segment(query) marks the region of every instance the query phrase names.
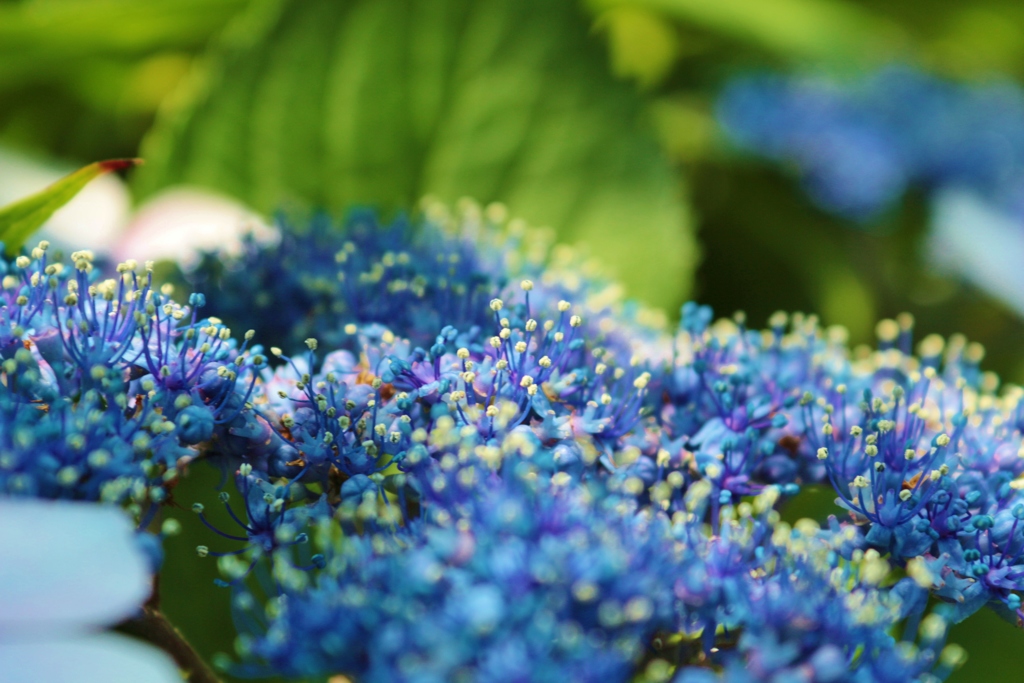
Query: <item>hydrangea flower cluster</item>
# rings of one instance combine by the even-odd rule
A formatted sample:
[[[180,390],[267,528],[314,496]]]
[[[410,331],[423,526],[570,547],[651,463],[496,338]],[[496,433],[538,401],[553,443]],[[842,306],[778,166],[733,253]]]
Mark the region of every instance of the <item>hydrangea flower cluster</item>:
[[[94,501],[127,506],[145,529],[170,495],[182,468],[198,455],[199,445],[214,439],[227,439],[260,425],[243,408],[265,362],[257,347],[248,347],[251,334],[239,345],[217,318],[199,318],[203,295],[193,295],[185,306],[171,299],[171,286],[153,287],[152,264],[121,263],[111,279],[102,277],[89,251],[74,252],[68,264],[51,257],[44,241],[28,253],[0,264],[3,277],[0,301],[0,354],[4,389],[0,394],[0,494]]]
[[[879,324],[879,349],[849,352],[841,329],[820,330],[814,317],[776,314],[765,331],[751,330],[742,316],[715,322],[708,308],[687,303],[676,334],[665,333],[654,315],[617,299],[614,286],[598,277],[580,277],[580,262],[563,250],[536,249],[536,235],[505,219],[503,208],[466,205],[455,218],[431,206],[420,219],[382,226],[362,212],[340,229],[321,220],[271,246],[251,242],[239,256],[209,254],[188,277],[211,284],[210,305],[273,340],[266,358],[249,333],[238,343],[217,318],[199,318],[200,294],[180,305],[129,262],[104,281],[85,254],[75,254],[73,273],[47,260],[45,245],[9,264],[5,286],[3,457],[0,480],[8,492],[45,497],[80,497],[128,506],[145,528],[187,464],[206,459],[228,473],[236,493],[220,491],[233,528],[211,523],[202,500],[192,507],[210,534],[196,554],[217,560],[238,626],[236,674],[304,677],[343,674],[364,681],[442,681],[673,680],[683,683],[940,681],[964,659],[962,651],[945,643],[947,626],[988,605],[1015,622],[1024,617],[1024,486],[1019,389],[996,394],[998,380],[978,367],[984,351],[960,338],[925,337],[914,355],[910,317]],[[808,483],[833,486],[839,507],[826,524],[783,522],[779,510]]]
[[[987,602],[1020,620],[1022,535],[1018,520],[1024,516],[1024,461],[1020,430],[1020,390],[1013,386],[997,397],[998,378],[979,369],[985,349],[958,336],[946,341],[934,334],[919,343],[917,356],[911,355],[913,318],[906,315],[878,324],[879,349],[850,357],[841,328],[820,332],[813,318],[794,317],[790,334],[783,334],[787,316],[776,314],[768,331],[752,334],[731,320],[704,326],[711,313],[692,306],[684,314],[694,358],[676,367],[676,382],[697,387],[692,403],[702,427],[686,441],[695,446],[692,462],[724,502],[747,489],[747,477],[780,485],[787,493],[805,482],[828,481],[838,494],[837,503],[847,510],[852,522],[864,531],[857,542],[908,566],[917,578],[954,604],[953,618],[960,622]]]
[[[605,508],[607,500],[551,481],[538,482],[514,475],[502,480],[474,470],[472,465],[436,474],[430,485],[437,490],[442,484],[464,503],[450,512],[436,505],[426,517],[399,530],[376,527],[368,536],[332,545],[331,559],[314,579],[301,575],[285,579],[274,620],[266,631],[258,628],[242,640],[244,654],[290,676],[341,670],[371,680],[450,680],[461,671],[477,680],[553,680],[570,675],[575,680],[627,679],[655,629],[672,625],[673,599],[662,578],[673,567],[673,555],[664,553],[665,521]],[[239,611],[255,606],[250,593],[241,593],[235,601]],[[375,490],[364,493],[359,505],[375,505]],[[258,625],[261,609],[255,611],[238,620]]]
[[[746,150],[772,160],[795,166],[812,198],[824,209],[859,220],[869,218],[895,203],[910,185],[967,190],[1010,215],[1024,216],[1024,195],[1021,191],[1024,168],[1024,91],[1011,82],[959,84],[903,66],[892,66],[853,82],[823,78],[764,75],[738,78],[726,87],[718,102],[718,117],[730,139]]]
[[[492,318],[487,302],[510,284],[512,274],[550,284],[560,283],[559,291],[580,291],[582,274],[594,270],[565,248],[550,250],[551,233],[530,228],[520,220],[509,220],[504,206],[492,205],[485,212],[466,203],[456,219],[444,205],[426,201],[423,219],[432,227],[423,231],[405,216],[384,225],[371,210],[351,211],[342,239],[330,216],[315,216],[305,225],[295,225],[282,215],[280,240],[271,246],[249,234],[244,237],[240,256],[229,258],[218,252],[203,253],[186,274],[191,285],[207,295],[210,308],[225,320],[254,328],[263,344],[295,348],[311,335],[332,348],[343,346],[351,337],[344,327],[377,322],[402,331],[414,343],[427,348],[445,325],[466,331],[489,324]],[[602,300],[592,305],[600,309],[617,300],[618,284],[598,279],[587,284],[587,295]]]

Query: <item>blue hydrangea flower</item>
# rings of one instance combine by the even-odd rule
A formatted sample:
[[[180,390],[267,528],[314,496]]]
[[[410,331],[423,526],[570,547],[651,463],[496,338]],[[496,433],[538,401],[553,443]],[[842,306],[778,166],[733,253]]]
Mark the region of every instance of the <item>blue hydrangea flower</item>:
[[[324,221],[277,252],[253,245],[222,274],[228,308],[253,292],[235,267],[285,280],[267,306],[287,308],[289,296],[302,304],[282,317],[271,368],[251,332],[236,340],[200,293],[180,304],[129,261],[103,281],[88,252],[75,253],[70,270],[49,259],[45,244],[7,264],[0,312],[0,487],[23,496],[99,500],[121,506],[145,529],[191,463],[202,458],[220,464],[242,499],[231,528],[214,527],[200,502],[192,507],[211,534],[197,555],[216,558],[234,602],[241,673],[306,676],[345,673],[366,680],[630,680],[641,667],[681,681],[941,681],[962,657],[944,644],[946,627],[988,604],[1009,619],[1020,619],[1024,574],[1023,391],[995,392],[998,382],[979,368],[984,350],[959,338],[927,337],[914,352],[910,316],[880,323],[878,350],[851,356],[841,330],[821,330],[812,316],[773,315],[766,330],[753,330],[742,317],[714,322],[711,309],[687,303],[675,336],[664,333],[640,310],[617,302],[605,284],[560,270],[561,256],[533,254],[518,228],[499,232],[500,211],[468,208],[455,223],[438,214],[381,229],[370,214],[359,214],[335,235]],[[775,507],[807,484],[829,483],[840,507],[827,526],[782,524]],[[305,252],[342,239],[328,264]],[[292,267],[305,253],[311,262],[304,272]]]
[[[852,361],[839,331],[821,332],[812,317],[773,316],[768,331],[750,331],[743,320],[712,322],[711,310],[688,304],[676,339],[647,335],[639,346],[605,324],[595,325],[544,287],[527,280],[486,302],[484,320],[464,330],[445,324],[427,345],[417,346],[407,322],[338,321],[344,340],[333,350],[311,336],[299,354],[272,349],[285,365],[263,371],[246,407],[272,431],[256,451],[243,451],[236,478],[247,504],[237,532],[220,532],[239,545],[216,554],[236,593],[243,672],[284,671],[299,675],[340,671],[382,679],[447,678],[456,668],[478,677],[530,649],[532,627],[508,617],[507,581],[494,584],[495,559],[481,559],[468,576],[450,558],[516,543],[489,515],[496,507],[511,506],[530,534],[530,518],[578,499],[620,525],[657,524],[663,529],[648,564],[667,577],[647,599],[670,606],[639,620],[619,663],[596,658],[529,655],[534,665],[515,674],[527,681],[590,671],[583,659],[626,675],[658,629],[674,631],[729,675],[754,675],[757,680],[812,671],[822,680],[945,677],[957,651],[939,657],[947,617],[927,613],[927,592],[959,604],[947,618],[959,619],[987,602],[1016,610],[1016,527],[996,514],[1012,501],[1020,468],[988,444],[1017,448],[1007,407],[990,403],[974,422],[964,419],[985,384],[978,351],[954,339],[945,351],[930,338],[913,359],[910,319],[883,323],[878,354]],[[831,481],[856,524],[837,521],[800,544],[782,542],[773,503],[809,482]],[[901,621],[930,625],[927,639],[900,644],[887,634]],[[882,589],[882,553],[914,577]],[[442,623],[457,636],[443,643],[417,625]],[[490,649],[490,632],[508,627],[507,651]],[[547,541],[528,535],[517,541],[528,557]],[[614,536],[603,533],[595,553],[615,547]],[[607,639],[613,609],[606,607],[608,623],[590,622]],[[603,528],[603,516],[588,515],[590,529]],[[264,608],[259,595],[282,593]],[[837,598],[843,592],[858,596],[856,605]],[[454,605],[474,605],[474,615],[458,611]],[[724,654],[720,644],[743,634]],[[535,597],[555,586],[533,585]],[[636,350],[655,350],[645,361]]]
[[[708,538],[692,519],[675,522],[675,534],[687,544],[674,590],[682,605],[683,631],[701,639],[704,654],[719,674],[702,667],[682,667],[676,680],[680,683],[727,681],[731,683],[788,680],[829,681],[872,681],[940,680],[949,674],[951,664],[963,655],[957,648],[943,649],[948,619],[935,612],[924,619],[918,644],[897,643],[889,633],[894,625],[914,609],[925,591],[908,578],[897,584],[899,591],[878,588],[889,568],[878,552],[857,550],[847,560],[835,551],[850,541],[851,530],[823,530],[806,520],[794,528],[778,523],[770,506],[777,495],[768,489],[752,502],[724,509],[720,535]]]
[[[136,262],[119,264],[116,278],[102,279],[90,252],[72,253],[71,267],[51,258],[45,242],[10,263],[3,261],[3,295],[0,299],[0,341],[4,387],[0,394],[0,492],[48,498],[70,498],[131,504],[146,525],[178,476],[178,468],[197,457],[196,445],[230,439],[238,432],[258,432],[259,420],[244,408],[264,362],[259,347],[250,347],[251,333],[239,345],[217,318],[200,319],[196,311],[204,305],[202,295],[193,295],[185,307],[173,301],[170,288],[154,288],[150,263],[141,276]]]
[[[1024,194],[1020,191],[1024,160],[1024,93],[1019,86],[1002,80],[976,84],[959,84],[904,66],[890,66],[859,80],[836,81],[824,78],[760,75],[738,78],[728,85],[718,101],[718,117],[729,137],[743,149],[776,161],[795,166],[812,198],[825,209],[857,219],[869,218],[895,203],[911,183],[927,187],[954,187],[967,189],[1018,216],[1024,211]]]
[[[461,512],[439,514],[400,533],[345,539],[332,547],[325,570],[313,579],[298,581],[276,599],[269,624],[244,638],[246,656],[288,676],[343,672],[368,681],[445,681],[459,675],[467,680],[552,681],[562,678],[584,681],[623,680],[657,628],[672,623],[672,593],[664,578],[675,559],[665,522],[622,513],[612,500],[591,502],[584,493],[513,476],[500,483],[477,482],[478,489]],[[262,621],[249,592],[234,597],[242,623],[256,624]],[[471,468],[453,474],[454,485]]]
[[[785,316],[774,316],[771,330],[753,335],[731,320],[708,326],[709,315],[689,306],[684,312],[679,355],[668,388],[669,403],[664,407],[663,442],[681,454],[666,450],[664,482],[673,471],[680,487],[696,475],[711,487],[710,508],[717,515],[717,506],[770,484],[783,485],[782,492],[794,493],[802,482],[829,481],[863,535],[863,543],[892,556],[897,562],[942,560],[931,585],[938,595],[957,604],[953,617],[959,621],[986,603],[1019,620],[1021,581],[1015,514],[1023,514],[1020,479],[1024,464],[1017,454],[1020,447],[1019,391],[998,399],[991,394],[993,380],[978,369],[984,350],[957,337],[946,342],[935,335],[920,342],[918,358],[912,355],[912,321],[908,315],[879,324],[880,351],[859,360],[851,360],[836,335],[820,332],[812,319],[795,319],[787,332]],[[684,499],[678,493],[664,499],[671,509],[680,509]],[[1002,520],[998,537],[990,540],[996,519]]]
[[[621,299],[619,286],[600,277],[580,278],[584,262],[569,249],[550,250],[550,236],[508,218],[507,210],[497,203],[484,208],[466,202],[454,216],[445,207],[429,201],[418,215],[385,222],[369,210],[352,211],[340,225],[323,214],[298,227],[282,216],[282,242],[270,245],[248,239],[240,255],[211,252],[185,274],[194,287],[206,293],[211,309],[230,323],[254,329],[262,342],[295,354],[310,336],[332,349],[347,347],[353,336],[345,331],[347,325],[381,324],[416,345],[428,348],[443,328],[450,327],[469,335],[491,323],[493,315],[486,305],[493,298],[508,299],[523,279],[546,285],[534,298],[542,309],[553,309],[560,299],[574,300],[586,304],[588,325],[602,323],[619,346],[647,343],[664,317]],[[611,328],[631,326],[632,338]]]
[[[262,341],[294,350],[307,337],[316,336],[334,345],[345,339],[335,320],[357,323],[377,322],[407,329],[407,334],[422,344],[445,324],[469,327],[486,319],[484,304],[504,285],[504,270],[466,237],[447,234],[435,222],[417,226],[404,217],[385,225],[370,211],[351,212],[340,231],[327,216],[318,216],[301,228],[284,224],[280,243],[270,246],[247,239],[238,258],[226,258],[220,253],[207,253],[188,275],[194,284],[208,292],[211,306],[226,318],[254,325]]]

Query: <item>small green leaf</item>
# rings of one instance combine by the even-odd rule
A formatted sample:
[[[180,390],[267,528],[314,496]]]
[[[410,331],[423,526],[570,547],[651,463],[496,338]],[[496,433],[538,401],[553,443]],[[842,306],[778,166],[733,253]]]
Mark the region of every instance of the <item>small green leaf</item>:
[[[8,254],[14,254],[34,232],[60,208],[68,202],[93,179],[105,173],[125,169],[140,163],[138,159],[117,159],[92,163],[62,178],[39,192],[0,209],[0,239],[3,243]]]

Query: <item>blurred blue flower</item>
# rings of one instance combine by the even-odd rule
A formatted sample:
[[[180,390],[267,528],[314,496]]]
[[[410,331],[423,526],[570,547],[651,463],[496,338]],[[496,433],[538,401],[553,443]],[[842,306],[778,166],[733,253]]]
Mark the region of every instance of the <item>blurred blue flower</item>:
[[[892,206],[912,184],[930,189],[954,186],[972,191],[1003,210],[1024,217],[1024,90],[1007,80],[963,85],[904,66],[889,66],[859,80],[767,74],[737,78],[727,85],[717,102],[718,118],[728,136],[742,149],[780,163],[794,166],[812,199],[824,209],[858,220],[868,219]]]
[[[415,217],[400,216],[388,222],[370,210],[353,210],[340,222],[320,214],[304,225],[294,225],[281,216],[281,242],[269,245],[250,236],[243,239],[241,254],[222,249],[204,253],[196,264],[187,268],[186,276],[195,289],[205,292],[210,310],[228,322],[255,329],[257,338],[266,346],[278,346],[291,355],[302,349],[305,338],[316,337],[325,347],[353,349],[354,335],[345,332],[346,326],[382,325],[415,345],[429,348],[441,331],[451,328],[470,338],[496,319],[487,302],[494,298],[509,299],[523,280],[545,284],[544,292],[533,293],[535,307],[554,308],[558,300],[589,300],[587,325],[594,331],[614,313],[615,325],[604,324],[618,348],[645,340],[653,326],[635,323],[654,314],[616,296],[617,284],[595,276],[583,278],[584,258],[565,248],[550,250],[550,235],[508,218],[508,210],[498,203],[483,207],[467,202],[454,217],[445,207],[429,201]],[[629,325],[633,340],[613,328]]]
[[[2,680],[17,683],[69,681],[105,683],[116,679],[136,683],[180,683],[181,678],[170,659],[153,648],[123,636],[100,632],[103,628],[135,614],[151,590],[148,560],[137,546],[131,526],[120,511],[91,504],[0,498],[0,661]]]

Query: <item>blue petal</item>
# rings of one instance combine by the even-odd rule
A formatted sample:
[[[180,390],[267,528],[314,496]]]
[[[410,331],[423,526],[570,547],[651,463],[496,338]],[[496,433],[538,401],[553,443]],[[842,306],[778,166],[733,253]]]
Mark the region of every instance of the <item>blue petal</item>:
[[[150,593],[151,585],[146,558],[136,544],[130,524],[120,511],[94,504],[0,498],[0,550],[3,560],[0,564],[0,638],[9,633],[43,632],[52,633],[54,629],[70,629],[113,623],[133,613]]]
[[[114,634],[96,634],[83,636],[72,636],[62,639],[35,641],[0,641],[0,669],[3,673],[3,680],[8,683],[51,683],[55,681],[74,681],[78,683],[108,683],[112,681],[130,681],[134,683],[181,683],[182,679],[175,666],[168,656],[157,649],[126,637]]]

